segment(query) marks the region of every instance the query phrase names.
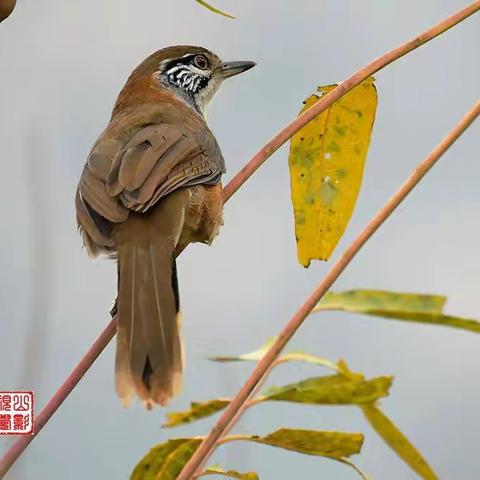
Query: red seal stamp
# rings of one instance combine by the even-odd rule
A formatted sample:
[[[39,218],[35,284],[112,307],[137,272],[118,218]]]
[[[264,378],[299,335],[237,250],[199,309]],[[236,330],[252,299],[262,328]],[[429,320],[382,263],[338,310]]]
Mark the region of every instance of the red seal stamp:
[[[33,434],[33,410],[34,396],[32,391],[0,391],[0,435],[10,435]]]

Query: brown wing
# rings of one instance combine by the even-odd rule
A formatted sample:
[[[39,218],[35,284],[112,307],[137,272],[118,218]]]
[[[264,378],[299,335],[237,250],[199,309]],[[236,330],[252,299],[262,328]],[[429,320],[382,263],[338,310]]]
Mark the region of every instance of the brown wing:
[[[198,184],[214,184],[219,182],[221,174],[225,172],[225,164],[219,148],[212,133],[205,127],[194,131],[167,124],[153,124],[136,129],[127,140],[107,139],[104,134],[94,147],[88,158],[81,177],[76,196],[77,221],[89,254],[95,256],[102,252],[114,255],[115,247],[112,237],[112,225],[126,220],[130,211],[145,212],[161,198],[180,187]]]

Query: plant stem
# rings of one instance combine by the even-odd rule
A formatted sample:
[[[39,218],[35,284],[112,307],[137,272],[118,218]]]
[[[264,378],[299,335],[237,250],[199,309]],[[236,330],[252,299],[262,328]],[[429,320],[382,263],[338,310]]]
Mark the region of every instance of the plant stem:
[[[61,386],[34,420],[34,435],[23,435],[18,438],[12,446],[8,449],[0,460],[0,478],[1,480],[14,463],[45,425],[78,383],[115,334],[116,330],[116,321],[114,317],[108,324],[81,360],[69,375]]]
[[[235,176],[224,189],[224,202],[226,203],[266,160],[294,134],[307,123],[329,107],[346,93],[375,72],[446,31],[480,10],[480,0],[478,0],[449,17],[417,37],[376,59],[337,86],[332,92],[317,102],[309,109],[289,124],[267,143]],[[34,426],[34,435],[20,437],[0,459],[0,480],[5,475],[14,463],[53,415],[114,336],[116,331],[116,321],[114,317],[101,333],[87,352],[47,404],[36,418]],[[197,466],[186,477],[184,472],[190,472],[192,464],[201,462],[199,455],[205,455],[204,449],[206,445],[202,444],[178,478],[180,480],[185,480],[193,474]]]
[[[177,480],[188,480],[195,474],[199,466],[203,464],[209,457],[226,430],[230,428],[232,421],[239,421],[238,411],[242,411],[251,394],[262,380],[279,354],[317,304],[367,241],[388,218],[439,159],[480,114],[480,102],[477,102],[455,127],[425,159],[419,164],[412,174],[370,221],[359,235],[345,251],[299,309],[282,330],[273,344],[256,367],[241,389],[228,406],[209,434],[203,441],[177,478]]]
[[[463,9],[448,17],[426,31],[375,59],[342,82],[332,91],[318,101],[311,107],[289,124],[276,135],[263,147],[253,157],[237,174],[229,183],[224,190],[224,198],[229,199],[264,162],[289,139],[306,124],[328,108],[345,94],[367,78],[386,66],[402,57],[448,30],[480,10],[480,0],[477,0]]]

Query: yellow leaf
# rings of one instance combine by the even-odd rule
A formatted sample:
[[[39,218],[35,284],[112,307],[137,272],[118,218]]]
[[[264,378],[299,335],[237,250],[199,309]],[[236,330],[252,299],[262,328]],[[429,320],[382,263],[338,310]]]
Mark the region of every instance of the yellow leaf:
[[[235,19],[235,17],[230,14],[223,11],[215,7],[208,3],[204,0],[194,0],[198,3],[213,12],[226,17],[228,18]]]
[[[172,427],[193,422],[202,418],[205,418],[210,416],[225,408],[230,403],[230,399],[215,399],[204,402],[191,402],[190,410],[178,412],[167,412],[167,421],[162,427]]]
[[[360,404],[368,403],[388,395],[390,387],[394,377],[377,377],[369,380],[365,380],[358,378],[347,378],[342,375],[331,375],[333,376],[315,377],[281,387],[272,387],[265,392],[259,397],[259,401],[286,401],[309,404],[324,404],[337,405]]]
[[[283,362],[290,362],[295,361],[307,363],[324,367],[337,372],[339,371],[339,367],[335,363],[330,360],[326,358],[302,352],[288,352],[279,357],[278,361],[279,360]]]
[[[261,359],[270,348],[276,340],[277,337],[270,338],[260,347],[258,349],[248,353],[234,356],[220,356],[210,357],[209,359],[213,361],[222,362],[248,361],[257,361]]]
[[[295,361],[313,364],[325,367],[338,372],[338,366],[333,362],[325,358],[298,351],[293,351],[284,354],[277,359],[281,362],[288,362]],[[209,359],[213,361],[222,362],[247,361],[259,361],[268,351],[276,340],[277,337],[272,337],[265,342],[261,347],[251,352],[243,354],[231,356],[220,356],[210,357]]]
[[[308,267],[312,259],[328,260],[342,235],[352,214],[360,188],[377,105],[377,95],[372,76],[353,89],[297,132],[291,139],[289,160],[291,184],[291,193],[294,212],[298,259],[303,266]],[[312,94],[305,102],[301,113],[317,102],[320,97]],[[324,95],[332,91],[337,85],[318,87],[319,92]]]
[[[350,467],[355,470],[362,479],[363,480],[370,480],[368,476],[357,466],[351,461],[347,459],[343,458],[341,459],[336,459],[337,461],[346,465]]]
[[[264,437],[252,436],[251,440],[255,442],[265,444],[290,450],[305,454],[331,457],[337,459],[350,456],[360,452],[364,438],[363,434],[359,433],[350,433],[334,431],[325,431],[282,428]]]
[[[436,295],[428,295],[371,290],[353,290],[339,293],[329,292],[315,308],[314,311],[331,310],[336,310],[352,312],[400,320],[446,326],[470,331],[476,333],[480,333],[480,323],[476,320],[446,315],[442,313],[447,297]]]
[[[220,475],[232,478],[239,480],[260,480],[257,474],[253,472],[240,473],[236,471],[230,470],[226,471],[222,468],[216,465],[207,468],[204,472],[202,472],[200,476],[213,475]]]
[[[369,422],[376,431],[393,450],[421,477],[426,480],[435,480],[438,478],[429,465],[419,452],[408,439],[393,423],[379,408],[373,404],[361,405],[362,410]]]

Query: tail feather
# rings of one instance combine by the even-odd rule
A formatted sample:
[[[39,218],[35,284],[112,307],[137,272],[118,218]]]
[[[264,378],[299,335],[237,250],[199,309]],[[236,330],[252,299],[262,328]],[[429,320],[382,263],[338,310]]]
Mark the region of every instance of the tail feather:
[[[183,203],[178,204],[178,197],[176,202],[172,201],[163,205],[155,215],[150,216],[133,214],[116,232],[118,250],[119,276],[116,370],[116,390],[123,403],[128,405],[135,392],[149,409],[155,403],[163,405],[179,391],[183,367],[183,359],[180,326],[179,301],[174,254],[174,250],[183,225]]]

